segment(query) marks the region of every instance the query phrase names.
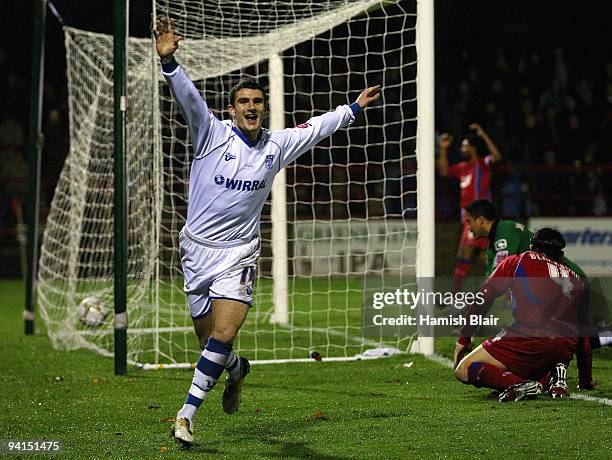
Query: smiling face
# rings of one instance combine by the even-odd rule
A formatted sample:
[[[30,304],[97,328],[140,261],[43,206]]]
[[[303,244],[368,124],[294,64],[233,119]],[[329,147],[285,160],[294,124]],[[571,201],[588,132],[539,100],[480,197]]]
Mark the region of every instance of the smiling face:
[[[264,95],[262,91],[258,89],[254,89],[242,88],[235,93],[234,102],[233,104],[228,105],[228,112],[233,119],[236,126],[251,141],[256,141],[264,119],[266,108]]]

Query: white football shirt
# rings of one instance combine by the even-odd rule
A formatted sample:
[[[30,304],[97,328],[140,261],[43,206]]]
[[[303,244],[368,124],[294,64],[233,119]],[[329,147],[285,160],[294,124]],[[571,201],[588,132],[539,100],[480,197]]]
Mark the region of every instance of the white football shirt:
[[[186,230],[195,237],[222,246],[231,246],[248,242],[258,235],[262,208],[271,189],[274,177],[278,172],[323,139],[353,122],[355,118],[356,104],[339,106],[336,110],[314,117],[297,127],[274,131],[263,128],[258,141],[252,142],[229,121],[221,121],[211,113],[201,95],[181,67],[177,66],[173,71],[163,73],[187,122],[194,150],[194,159],[191,165]]]

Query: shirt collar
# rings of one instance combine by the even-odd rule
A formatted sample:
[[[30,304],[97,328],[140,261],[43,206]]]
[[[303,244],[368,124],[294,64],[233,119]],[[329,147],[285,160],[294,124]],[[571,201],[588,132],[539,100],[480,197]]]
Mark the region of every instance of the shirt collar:
[[[232,129],[238,136],[241,140],[251,148],[256,146],[260,140],[262,135],[262,129],[260,129],[257,139],[255,141],[251,141],[246,137],[242,131],[235,126],[233,124]]]

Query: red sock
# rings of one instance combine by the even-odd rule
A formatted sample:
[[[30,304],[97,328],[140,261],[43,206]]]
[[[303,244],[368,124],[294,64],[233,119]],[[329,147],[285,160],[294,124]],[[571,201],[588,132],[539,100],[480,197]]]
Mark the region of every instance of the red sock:
[[[453,275],[453,293],[461,291],[465,278],[469,275],[471,268],[472,263],[471,260],[465,259],[458,259],[456,263]]]
[[[499,390],[503,390],[515,384],[527,382],[528,380],[521,378],[509,371],[497,367],[493,365],[481,362],[473,362],[468,369],[468,382],[478,387],[486,387]]]
[[[550,382],[551,374],[552,373],[548,372],[538,380],[543,386],[546,391],[548,391],[549,384]]]

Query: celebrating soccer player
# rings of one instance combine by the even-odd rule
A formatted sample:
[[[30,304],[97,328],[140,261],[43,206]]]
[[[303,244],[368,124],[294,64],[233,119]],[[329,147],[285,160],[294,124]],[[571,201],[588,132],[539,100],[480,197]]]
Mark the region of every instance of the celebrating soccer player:
[[[490,183],[491,179],[491,164],[500,161],[502,156],[498,148],[485,131],[479,124],[473,123],[469,126],[471,133],[461,142],[461,155],[467,159],[449,167],[448,150],[452,145],[453,137],[447,133],[441,135],[438,140],[439,152],[437,164],[438,170],[441,176],[452,176],[460,181],[460,195],[461,221],[463,226],[454,273],[454,281],[453,292],[461,291],[464,280],[469,274],[473,261],[481,251],[487,248],[487,240],[476,238],[469,230],[465,222],[465,207],[471,202],[478,199],[491,199]]]
[[[514,401],[539,394],[545,389],[554,397],[564,397],[569,395],[566,379],[566,368],[576,350],[582,330],[586,284],[582,278],[563,262],[564,239],[558,231],[548,228],[543,228],[534,234],[531,240],[531,250],[504,258],[480,290],[485,302],[479,305],[475,303],[469,307],[466,316],[485,314],[495,298],[511,289],[513,299],[513,311],[514,323],[464,357],[475,329],[469,322],[463,328],[456,346],[454,357],[456,378],[464,383],[501,390],[499,402]]]
[[[352,104],[339,106],[335,110],[313,118],[295,128],[273,131],[261,127],[268,109],[265,89],[253,80],[243,80],[231,89],[228,96],[228,110],[231,120],[221,121],[212,114],[202,96],[173,57],[182,38],[176,33],[174,20],[160,19],[156,29],[156,48],[162,63],[162,72],[187,122],[194,150],[190,176],[187,222],[179,237],[185,290],[196,334],[202,350],[185,403],[178,413],[172,431],[176,440],[186,445],[193,445],[193,421],[196,411],[221,376],[224,369],[228,371],[222,402],[225,413],[234,413],[239,407],[243,381],[250,368],[248,360],[233,353],[232,344],[245,319],[253,298],[253,285],[260,248],[259,231],[261,213],[275,175],[283,168],[325,138],[354,122],[358,113],[380,97],[380,86],[366,88]]]

